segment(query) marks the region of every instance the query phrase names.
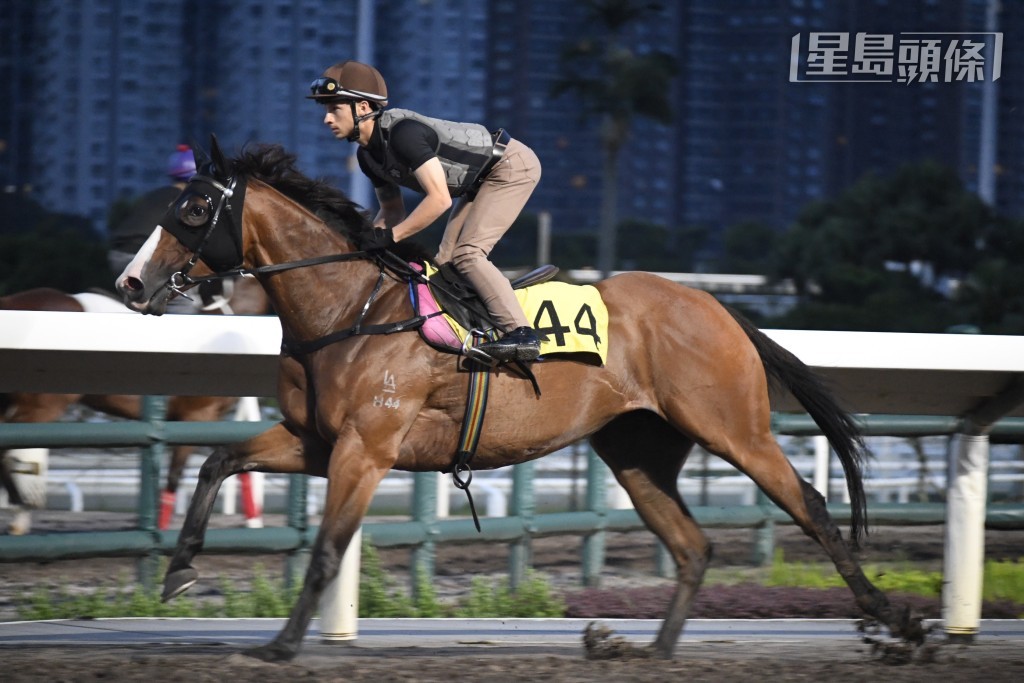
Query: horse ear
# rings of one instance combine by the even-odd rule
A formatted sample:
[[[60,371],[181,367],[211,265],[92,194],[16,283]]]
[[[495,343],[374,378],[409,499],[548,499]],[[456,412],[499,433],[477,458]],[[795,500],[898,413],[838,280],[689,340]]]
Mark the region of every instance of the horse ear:
[[[231,176],[231,165],[220,148],[216,135],[211,133],[211,156],[214,167],[220,177],[225,178]]]
[[[206,168],[210,166],[212,162],[210,155],[204,148],[197,144],[193,144],[192,147],[197,170],[200,174],[206,172]]]

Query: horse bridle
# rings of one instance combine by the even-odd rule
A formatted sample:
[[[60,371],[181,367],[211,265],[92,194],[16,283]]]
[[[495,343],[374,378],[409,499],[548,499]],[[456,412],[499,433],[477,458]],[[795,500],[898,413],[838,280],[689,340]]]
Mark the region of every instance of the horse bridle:
[[[229,201],[234,194],[238,183],[237,177],[230,177],[226,186],[214,178],[204,175],[196,175],[189,181],[189,185],[197,181],[209,184],[220,193],[216,206],[205,230],[197,246],[192,249],[192,254],[189,260],[182,269],[172,274],[168,279],[167,288],[178,295],[188,297],[185,291],[185,287],[191,287],[201,282],[229,277],[230,273],[218,274],[214,277],[203,278],[198,280],[189,277],[190,272],[201,258],[204,250],[219,222],[223,210],[226,206],[234,221],[233,213]],[[177,230],[164,227],[173,235],[185,244]],[[236,264],[240,264],[242,259],[240,242],[238,238],[238,250]],[[205,195],[210,204],[209,196]],[[176,228],[178,221],[174,220]],[[215,264],[209,264],[213,269]],[[240,233],[240,226],[236,232]]]
[[[327,263],[373,257],[368,251],[357,251],[314,257],[297,261],[250,268],[242,268],[241,212],[232,206],[232,198],[241,197],[243,201],[247,184],[233,175],[222,182],[208,175],[200,174],[189,180],[189,187],[196,183],[208,185],[219,193],[215,205],[208,195],[194,191],[190,194],[205,197],[212,213],[199,239],[195,239],[196,232],[182,225],[177,213],[184,201],[180,198],[168,209],[168,213],[161,225],[192,253],[187,263],[169,277],[166,286],[170,291],[187,297],[186,289],[202,283],[243,275],[255,275],[266,274]],[[195,279],[189,275],[199,260],[203,260],[215,274]],[[225,207],[230,218],[232,230],[228,233],[217,231]],[[205,253],[212,240],[215,240],[216,254]],[[181,194],[183,199],[190,195],[187,190]]]
[[[197,242],[194,238],[195,232],[182,225],[178,213],[189,194],[183,191],[182,196],[168,211],[168,219],[162,224],[181,244],[193,252],[186,264],[167,279],[166,288],[181,296],[188,297],[185,289],[204,283],[241,275],[262,275],[329,263],[365,259],[376,263],[380,270],[377,280],[353,325],[312,340],[282,340],[282,351],[290,355],[304,355],[352,336],[388,334],[417,328],[436,313],[425,316],[417,315],[405,320],[380,324],[363,324],[370,308],[381,291],[386,273],[425,280],[424,276],[403,260],[385,250],[362,250],[331,254],[282,263],[250,268],[242,268],[240,212],[233,210],[230,200],[237,195],[243,197],[246,185],[233,176],[223,183],[207,175],[196,175],[188,183],[205,183],[220,193],[203,233]],[[228,264],[222,249],[231,237],[223,238],[216,231],[225,207],[231,217],[234,240],[234,252]],[[188,275],[201,258],[215,273],[209,276],[194,278]],[[213,259],[204,256],[204,251],[212,239],[218,239],[218,252]],[[214,204],[209,196],[192,193],[206,198],[208,208]]]

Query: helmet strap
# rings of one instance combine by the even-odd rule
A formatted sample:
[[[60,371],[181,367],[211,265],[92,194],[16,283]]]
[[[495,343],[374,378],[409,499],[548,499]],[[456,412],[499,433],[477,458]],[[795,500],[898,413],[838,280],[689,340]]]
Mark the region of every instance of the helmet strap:
[[[356,109],[356,100],[350,100],[349,102],[353,120],[353,128],[351,132],[345,139],[350,142],[357,142],[361,134],[359,127],[362,121],[369,119],[376,118],[383,111],[379,109],[372,109],[368,114],[361,116],[357,116]]]

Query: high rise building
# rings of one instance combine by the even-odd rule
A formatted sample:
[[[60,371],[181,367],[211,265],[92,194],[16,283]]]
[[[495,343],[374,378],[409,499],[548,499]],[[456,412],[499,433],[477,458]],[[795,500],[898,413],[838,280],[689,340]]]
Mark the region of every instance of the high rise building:
[[[181,67],[183,15],[178,2],[127,3],[108,0],[82,0],[72,3],[55,0],[39,0],[34,6],[34,30],[30,60],[34,70],[34,88],[15,94],[14,107],[29,102],[33,112],[31,144],[33,197],[48,209],[87,216],[99,230],[105,226],[107,212],[113,201],[165,181],[165,162],[181,135],[183,71]]]
[[[578,0],[397,0],[393,2],[304,0],[11,0],[0,7],[0,30],[12,38],[0,45],[0,180],[7,191],[28,189],[47,209],[85,215],[102,231],[110,204],[163,183],[165,158],[178,142],[206,142],[211,131],[230,152],[249,142],[280,143],[297,155],[301,170],[345,188],[360,175],[352,163],[353,146],[334,142],[316,105],[305,99],[307,83],[331,62],[358,57],[376,64],[387,78],[393,106],[410,108],[428,115],[506,128],[537,151],[544,175],[526,211],[551,211],[556,232],[594,233],[598,227],[603,175],[598,119],[582,116],[573,96],[553,97],[553,87],[563,76],[560,57],[569,42],[588,34],[586,5]],[[782,231],[809,201],[833,197],[869,171],[887,174],[906,162],[934,159],[955,169],[971,189],[978,189],[983,91],[981,83],[796,83],[789,81],[792,37],[817,32],[982,32],[992,0],[861,0],[847,4],[816,0],[691,0],[664,4],[661,13],[628,27],[623,44],[637,52],[658,49],[675,55],[679,71],[670,89],[675,121],[666,127],[638,117],[619,161],[619,215],[675,228],[701,226],[714,235],[741,221],[757,221]],[[1002,212],[1024,216],[1024,120],[1019,115],[1024,94],[1024,4],[1002,2],[997,17],[1003,35],[1002,76],[996,84],[996,202]]]
[[[30,99],[22,94],[34,92],[32,61],[26,57],[31,54],[34,17],[32,0],[10,0],[0,5],[0,35],[6,36],[6,40],[0,41],[0,85],[3,89],[3,95],[0,99],[7,105],[0,105],[0,191],[12,193],[29,191],[31,175],[31,150],[32,120],[34,113]]]

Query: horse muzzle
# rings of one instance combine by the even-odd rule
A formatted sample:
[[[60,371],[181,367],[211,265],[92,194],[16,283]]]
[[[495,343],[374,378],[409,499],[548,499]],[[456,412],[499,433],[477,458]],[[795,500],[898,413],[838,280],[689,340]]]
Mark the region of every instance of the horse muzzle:
[[[116,283],[116,288],[125,306],[134,311],[145,314],[162,315],[165,311],[169,293],[168,288],[159,288],[151,295],[147,296],[146,288],[144,282],[138,278],[131,276],[124,276]]]

